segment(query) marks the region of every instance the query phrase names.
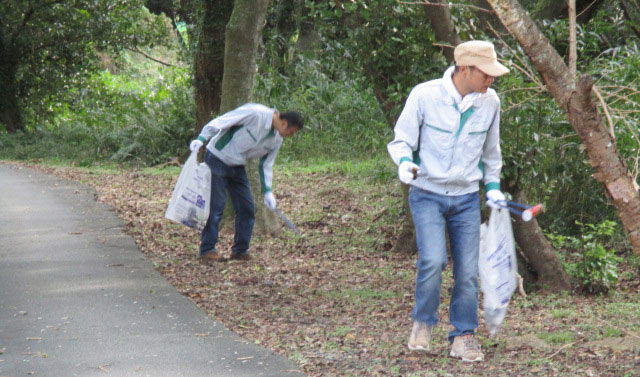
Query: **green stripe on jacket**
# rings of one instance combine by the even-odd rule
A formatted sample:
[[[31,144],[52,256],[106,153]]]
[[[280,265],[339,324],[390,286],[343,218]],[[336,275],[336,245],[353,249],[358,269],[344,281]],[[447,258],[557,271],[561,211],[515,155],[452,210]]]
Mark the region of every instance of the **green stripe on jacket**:
[[[243,125],[237,125],[229,128],[227,132],[218,139],[215,145],[215,148],[220,151],[230,142],[233,137],[233,135],[243,127]]]

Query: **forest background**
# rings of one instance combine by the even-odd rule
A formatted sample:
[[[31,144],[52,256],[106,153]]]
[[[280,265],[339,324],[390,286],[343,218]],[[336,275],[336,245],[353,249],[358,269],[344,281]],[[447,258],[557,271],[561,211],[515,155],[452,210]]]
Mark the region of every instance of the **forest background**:
[[[310,375],[450,375],[513,374],[638,375],[640,355],[639,259],[606,189],[599,181],[584,145],[563,108],[548,91],[548,81],[485,1],[432,2],[374,1],[254,1],[161,0],[117,1],[39,1],[0,2],[0,158],[74,178],[96,187],[99,197],[117,208],[140,247],[175,286],[231,329],[292,358]],[[501,339],[483,338],[489,361],[478,372],[447,357],[447,345],[441,344],[428,359],[405,351],[414,270],[414,250],[404,195],[385,147],[392,137],[392,127],[412,86],[440,76],[451,63],[452,45],[471,38],[493,40],[500,58],[512,71],[494,85],[502,100],[503,189],[522,201],[545,204],[546,211],[529,225],[514,219],[526,297],[515,296]],[[226,35],[234,7],[263,4],[264,28],[256,30],[255,66],[246,98],[283,110],[298,110],[307,117],[304,131],[285,143],[276,163],[275,192],[283,209],[303,231],[302,237],[278,230],[277,219],[256,235],[255,248],[262,255],[248,273],[236,267],[208,267],[195,264],[196,235],[161,218],[189,142],[204,124],[234,101],[223,83]],[[640,1],[578,1],[520,0],[553,49],[576,71],[590,75],[595,81],[594,101],[634,184],[638,183],[640,112]],[[245,312],[267,306],[269,312],[254,319]],[[575,5],[576,17],[574,26],[567,5]],[[545,250],[542,266],[533,259]],[[446,296],[441,318],[447,321]],[[238,302],[247,290],[254,292]]]

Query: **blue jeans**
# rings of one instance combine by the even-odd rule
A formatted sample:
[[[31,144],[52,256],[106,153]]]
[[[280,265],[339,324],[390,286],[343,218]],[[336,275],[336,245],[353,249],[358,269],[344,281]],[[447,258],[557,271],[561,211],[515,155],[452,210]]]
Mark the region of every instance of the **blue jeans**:
[[[478,305],[478,286],[477,282],[478,268],[480,213],[480,198],[477,192],[458,196],[446,196],[412,187],[409,196],[410,207],[416,229],[416,236],[418,251],[417,272],[415,296],[415,306],[412,312],[412,319],[433,326],[438,323],[438,309],[440,302],[441,274],[447,264],[445,229],[449,232],[450,247],[453,264],[454,285],[450,305],[450,322],[456,328],[448,334],[451,342],[454,337],[474,332],[478,325],[477,311]]]
[[[219,236],[219,226],[226,203],[226,194],[228,190],[235,213],[235,230],[234,243],[232,247],[232,253],[237,255],[247,253],[255,220],[253,199],[247,174],[244,166],[228,166],[207,150],[205,156],[205,161],[211,170],[211,189],[210,212],[208,220],[202,232],[200,251],[200,255],[214,250]]]

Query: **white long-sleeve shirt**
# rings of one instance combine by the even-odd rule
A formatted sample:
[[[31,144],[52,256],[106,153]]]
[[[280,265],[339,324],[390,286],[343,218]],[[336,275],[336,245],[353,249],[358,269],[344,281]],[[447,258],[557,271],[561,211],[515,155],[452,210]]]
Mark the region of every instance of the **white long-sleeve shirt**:
[[[499,141],[500,101],[495,91],[491,88],[485,93],[471,93],[462,97],[456,89],[451,79],[454,67],[450,67],[441,79],[436,79],[417,85],[411,92],[394,129],[395,139],[388,144],[387,148],[394,162],[398,165],[406,159],[419,165],[420,172],[411,185],[443,195],[455,196],[479,191],[479,181],[483,181],[487,190],[500,188],[500,174],[502,166],[502,158]]]
[[[276,156],[283,142],[283,138],[272,126],[273,115],[277,110],[258,104],[250,103],[228,112],[214,119],[205,125],[197,138],[204,142],[208,141],[207,150],[229,166],[238,166],[245,165],[249,159],[259,158],[259,173],[261,185],[261,191],[265,193],[272,190],[272,171]]]

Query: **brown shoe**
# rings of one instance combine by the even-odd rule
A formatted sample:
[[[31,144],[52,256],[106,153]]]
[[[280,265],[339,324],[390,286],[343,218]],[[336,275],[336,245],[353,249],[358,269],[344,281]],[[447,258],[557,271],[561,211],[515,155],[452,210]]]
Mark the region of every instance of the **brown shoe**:
[[[199,257],[200,261],[204,263],[215,262],[221,262],[225,261],[225,258],[218,252],[214,250],[215,251],[206,252]]]
[[[231,260],[246,261],[252,260],[252,257],[250,253],[248,252],[243,252],[245,253],[236,254],[232,253],[230,257]]]

